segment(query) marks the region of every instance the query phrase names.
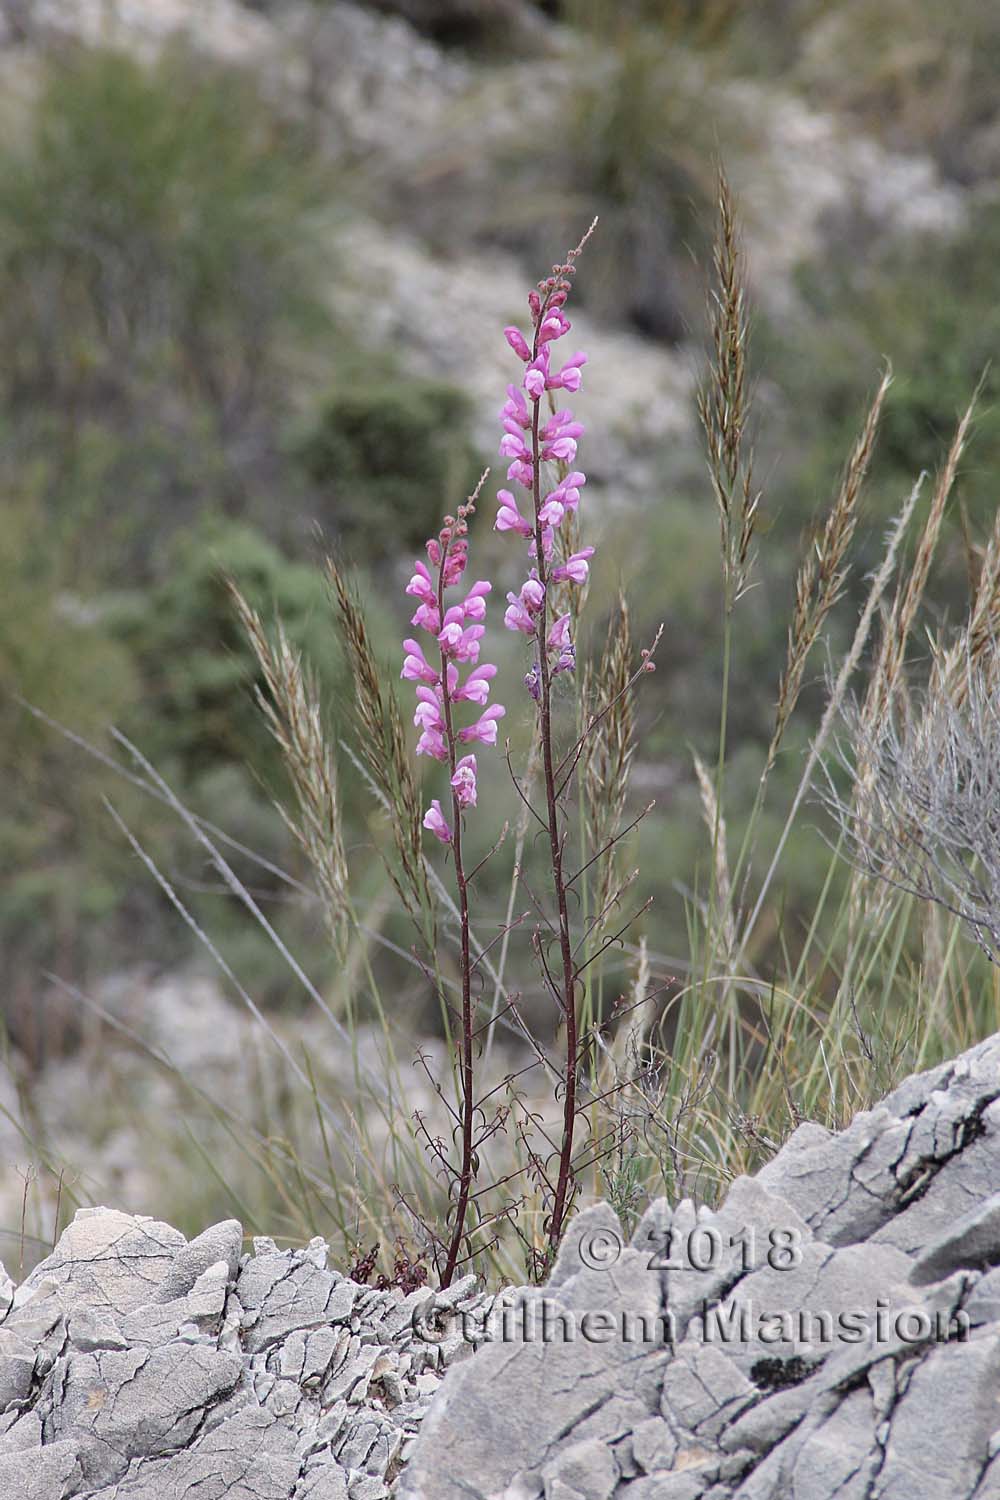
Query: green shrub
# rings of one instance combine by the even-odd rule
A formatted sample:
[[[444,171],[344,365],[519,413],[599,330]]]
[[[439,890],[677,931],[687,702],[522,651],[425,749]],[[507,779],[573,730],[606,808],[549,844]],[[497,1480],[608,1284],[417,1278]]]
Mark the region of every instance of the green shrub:
[[[54,518],[80,519],[81,497],[120,548],[127,537],[134,557],[147,564],[164,535],[199,508],[206,491],[233,510],[243,508],[276,473],[277,427],[288,404],[289,336],[324,327],[317,287],[321,267],[315,207],[321,185],[303,150],[246,83],[177,52],[150,68],[112,52],[76,52],[50,67],[28,126],[0,145],[0,393],[18,461],[48,462],[47,502]]]
[[[363,372],[357,380],[339,382],[322,405],[309,430],[301,438],[296,449],[307,474],[320,491],[322,520],[355,554],[372,561],[397,556],[422,545],[438,529],[444,510],[459,503],[473,490],[480,471],[468,437],[470,403],[463,390],[438,380],[406,378],[389,372],[377,378]]]

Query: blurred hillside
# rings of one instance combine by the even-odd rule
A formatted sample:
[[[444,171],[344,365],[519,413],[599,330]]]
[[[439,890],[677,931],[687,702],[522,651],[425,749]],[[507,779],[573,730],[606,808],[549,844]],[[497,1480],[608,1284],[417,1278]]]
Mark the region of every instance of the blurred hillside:
[[[601,215],[577,282],[576,342],[592,359],[582,400],[589,526],[602,531],[588,627],[599,642],[623,580],[641,638],[666,622],[658,672],[642,693],[644,739],[634,796],[658,799],[640,848],[643,890],[656,896],[649,943],[668,957],[685,946],[682,894],[705,843],[690,752],[714,753],[721,671],[718,524],[696,432],[694,392],[703,361],[705,287],[719,152],[740,195],[754,293],[757,473],[766,481],[757,587],[743,604],[729,728],[747,805],[772,721],[800,544],[829,500],[867,398],[887,357],[897,373],[862,523],[862,554],[874,562],[887,520],[920,469],[938,464],[955,419],[988,366],[971,458],[962,472],[933,589],[936,619],[960,608],[974,552],[993,521],[1000,443],[995,374],[1000,332],[1000,10],[988,1],[662,0],[386,0],[366,7],[332,0],[0,0],[0,997],[9,1037],[30,1069],[71,1048],[81,1025],[77,1007],[53,994],[47,972],[83,988],[142,963],[164,973],[189,963],[197,945],[108,817],[107,796],[262,1002],[287,1000],[285,972],[163,807],[24,708],[22,698],[131,770],[108,725],[131,738],[188,805],[251,850],[305,879],[304,867],[271,803],[284,792],[280,763],[251,700],[255,671],[222,582],[228,571],[267,618],[277,609],[318,670],[335,740],[352,697],[316,561],[335,546],[360,567],[378,646],[395,673],[412,552],[495,458],[496,416],[512,367],[500,329],[520,315],[526,290]],[[318,914],[237,853],[234,864],[322,985],[334,972]],[[360,901],[390,940],[409,943],[371,848],[374,812],[345,764]],[[813,843],[795,842],[777,904],[791,942],[822,878]],[[484,507],[475,544],[504,590],[514,584],[511,553],[496,548]],[[418,975],[380,959],[418,1019],[433,1012]],[[830,625],[834,645],[846,639],[861,573]],[[791,783],[807,736],[800,730],[777,773]],[[523,739],[527,716],[515,707],[505,727]],[[811,681],[805,706],[815,717],[823,692]]]

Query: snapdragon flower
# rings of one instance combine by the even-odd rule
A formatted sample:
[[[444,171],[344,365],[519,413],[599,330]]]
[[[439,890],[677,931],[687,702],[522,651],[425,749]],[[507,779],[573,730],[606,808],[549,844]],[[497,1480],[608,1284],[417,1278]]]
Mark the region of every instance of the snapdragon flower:
[[[515,497],[509,490],[501,489],[497,495],[499,506],[494,529],[500,532],[514,530],[526,538],[533,537],[534,533],[531,523],[521,514]]]
[[[477,762],[474,754],[458,755],[458,745],[476,741],[492,746],[497,740],[497,722],[506,712],[501,704],[485,707],[497,666],[479,662],[480,643],[485,633],[486,602],[493,586],[488,580],[476,580],[458,602],[445,605],[445,590],[461,583],[468,561],[468,517],[476,507],[474,499],[458,509],[457,517],[447,517],[439,536],[426,542],[427,563],[417,560],[405,591],[419,603],[411,622],[434,637],[440,665],[429,661],[419,640],[406,637],[401,678],[414,682],[417,701],[412,722],[421,731],[414,752],[448,765],[455,818],[477,805]],[[435,798],[422,823],[443,843],[453,844],[458,862],[460,841]],[[461,727],[454,722],[456,708],[467,701],[484,710],[473,723]],[[521,408],[513,395],[507,403],[515,413]],[[463,681],[459,666],[472,666]]]
[[[423,820],[423,826],[431,832],[443,842],[450,843],[453,837],[451,829],[444,816],[438,799],[433,799],[430,807]]]
[[[547,629],[548,584],[585,585],[594,547],[580,549],[552,563],[559,532],[568,515],[577,511],[586,477],[581,471],[565,468],[547,494],[543,487],[543,467],[551,463],[566,466],[573,464],[584,428],[568,408],[559,408],[543,419],[539,404],[547,391],[579,391],[587,355],[578,351],[554,370],[552,349],[572,328],[563,308],[568,295],[573,257],[528,295],[532,326],[528,336],[515,326],[504,328],[506,342],[525,366],[520,388],[510,384],[500,416],[503,429],[499,453],[511,460],[507,477],[532,492],[534,517],[524,516],[511,490],[499,490],[495,530],[514,533],[528,541],[534,568],[519,593],[508,592],[504,626],[538,641],[541,654],[524,678],[530,696],[540,702],[547,677],[575,668],[575,650],[570,633],[570,614],[564,614]]]
[[[475,807],[477,802],[476,756],[470,753],[458,761],[455,772],[451,779],[451,784],[460,808]]]

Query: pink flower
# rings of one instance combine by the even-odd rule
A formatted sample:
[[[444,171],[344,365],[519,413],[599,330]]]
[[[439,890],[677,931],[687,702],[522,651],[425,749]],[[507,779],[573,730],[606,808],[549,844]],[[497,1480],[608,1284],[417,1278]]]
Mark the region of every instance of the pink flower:
[[[571,324],[562,312],[560,306],[554,306],[551,299],[549,309],[539,328],[538,335],[538,341],[540,345],[562,337],[570,330]]]
[[[558,658],[552,670],[554,675],[575,669],[575,649],[571,639],[569,626],[570,614],[563,614],[554,624],[550,630],[548,638],[548,646],[550,650],[559,652]]]
[[[556,439],[561,436],[579,438],[585,430],[582,424],[574,420],[572,412],[565,409],[556,412],[545,424],[540,434],[544,441],[548,442]]]
[[[443,570],[443,580],[446,588],[459,582],[464,572],[467,561],[468,544],[466,540],[460,539],[449,547],[448,554],[445,560]]]
[[[439,800],[434,799],[423,821],[423,826],[431,832],[444,843],[450,843],[452,839],[452,832],[442,812]]]
[[[423,730],[434,729],[443,731],[444,727],[437,695],[433,689],[424,685],[419,685],[416,690],[418,701],[413,720],[414,724]]]
[[[574,670],[576,665],[575,650],[573,644],[569,642],[560,653],[557,661],[552,670],[552,675],[554,676],[566,671]]]
[[[429,683],[438,683],[439,675],[425,659],[421,646],[416,640],[406,639],[403,643],[406,654],[400,676],[404,679]]]
[[[532,463],[517,458],[509,467],[507,473],[508,480],[516,481],[529,490],[533,489],[534,475]]]
[[[577,442],[573,437],[563,435],[544,445],[541,450],[541,457],[543,461],[556,460],[562,462],[570,463],[575,459],[577,451]]]
[[[580,501],[580,490],[586,483],[586,476],[580,471],[571,471],[549,495],[548,500],[556,500],[563,505],[566,510],[575,511]]]
[[[531,350],[522,333],[514,326],[509,326],[504,329],[505,338],[512,349],[524,362],[531,361]]]
[[[560,525],[565,515],[565,507],[553,493],[539,509],[539,518],[544,527],[551,528]]]
[[[529,612],[535,614],[541,611],[545,596],[545,589],[536,575],[533,571],[520,590],[521,598]]]
[[[534,635],[536,631],[535,622],[519,598],[514,593],[508,593],[509,606],[504,615],[504,626],[511,631],[521,631],[528,635]]]
[[[595,549],[591,547],[587,547],[569,556],[564,563],[553,568],[550,576],[555,581],[569,580],[577,584],[582,584],[586,582],[589,572],[589,558],[593,556]]]
[[[546,388],[549,376],[549,350],[547,345],[542,347],[537,357],[529,363],[523,381],[523,386],[533,401],[538,401]]]
[[[428,569],[424,563],[417,561],[414,565],[415,571],[406,588],[405,592],[416,597],[426,604],[431,605],[436,605],[436,593]]]
[[[436,605],[422,603],[411,618],[411,623],[436,635],[440,628],[440,616]]]
[[[543,525],[542,534],[542,544],[543,556],[546,560],[550,558],[553,549],[554,537],[554,532],[552,527]],[[537,549],[534,537],[533,535],[529,547],[529,555],[533,558],[537,558]]]
[[[443,736],[442,731],[435,728],[428,728],[422,733],[415,748],[415,754],[420,755],[426,755],[443,762],[448,760],[448,748]]]
[[[462,606],[454,606],[446,613],[444,625],[437,638],[444,654],[462,662],[474,662],[478,660],[479,652],[479,642],[485,632],[485,627],[480,624],[474,624],[464,628],[462,623],[464,616]]]
[[[504,622],[507,629],[521,631],[530,635],[536,634],[535,617],[541,612],[545,595],[544,587],[536,577],[532,576],[523,585],[519,595],[508,593],[509,608],[505,613]]]
[[[548,637],[548,645],[550,649],[560,650],[570,644],[570,614],[566,613],[558,618],[551,627]]]
[[[492,590],[492,583],[480,580],[474,583],[462,603],[461,609],[465,619],[471,619],[477,621],[484,621],[486,611],[486,598]]]
[[[453,689],[449,684],[450,695],[453,701],[469,700],[482,706],[486,703],[490,689],[490,681],[497,673],[497,668],[494,664],[485,663],[471,670],[463,685],[457,686],[457,669],[456,673],[456,685]]]
[[[531,418],[523,394],[517,386],[511,384],[507,386],[508,398],[501,411],[500,416],[506,432],[512,432],[517,428],[527,430],[531,425]]]
[[[531,454],[520,435],[505,433],[499,445],[499,452],[501,456],[530,462]]]
[[[498,491],[497,498],[500,503],[494,529],[501,532],[512,530],[527,538],[533,536],[533,529],[530,522],[520,513],[516,499],[510,491],[502,489]]]
[[[457,738],[463,742],[479,741],[488,745],[495,745],[497,738],[497,721],[505,715],[506,710],[502,705],[496,704],[488,707],[476,722],[459,731]]]
[[[475,754],[468,754],[458,761],[455,772],[450,783],[454,791],[457,802],[461,808],[475,807],[477,802],[477,763]]]
[[[587,363],[588,356],[581,352],[573,355],[562,367],[558,372],[547,376],[546,385],[548,389],[564,388],[571,393],[577,392],[580,388],[582,382],[581,367]]]

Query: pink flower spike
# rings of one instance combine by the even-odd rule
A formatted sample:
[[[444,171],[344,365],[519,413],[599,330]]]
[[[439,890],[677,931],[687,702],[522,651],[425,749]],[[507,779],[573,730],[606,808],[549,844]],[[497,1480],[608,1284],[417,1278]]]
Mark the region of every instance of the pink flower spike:
[[[515,326],[509,326],[504,329],[504,335],[510,347],[523,361],[527,362],[531,360],[531,350],[520,330]]]
[[[457,802],[462,809],[477,806],[477,763],[475,754],[469,754],[458,761],[455,772],[450,783],[454,791]]]
[[[436,836],[442,843],[450,843],[452,839],[452,832],[442,812],[439,800],[434,799],[423,821],[423,826]]]
[[[485,662],[470,672],[464,684],[450,691],[453,701],[468,700],[483,706],[487,701],[490,689],[490,681],[497,673],[497,666]]]
[[[551,578],[555,581],[569,580],[577,584],[582,584],[586,582],[589,572],[589,558],[593,556],[595,549],[591,546],[569,556],[564,563],[552,568]]]
[[[420,755],[428,755],[439,761],[448,761],[448,749],[441,731],[430,727],[422,733],[415,748],[415,754]]]
[[[530,522],[520,513],[515,496],[505,488],[498,491],[497,498],[500,503],[494,528],[500,532],[513,530],[525,538],[533,536],[533,529]]]
[[[473,724],[459,731],[458,738],[464,742],[479,741],[488,745],[495,745],[497,738],[497,725],[496,721],[504,716],[506,711],[502,705],[495,704],[485,710],[479,719]]]
[[[439,681],[439,675],[425,659],[421,646],[416,640],[406,639],[403,643],[406,654],[401,675],[403,679],[433,684]]]

